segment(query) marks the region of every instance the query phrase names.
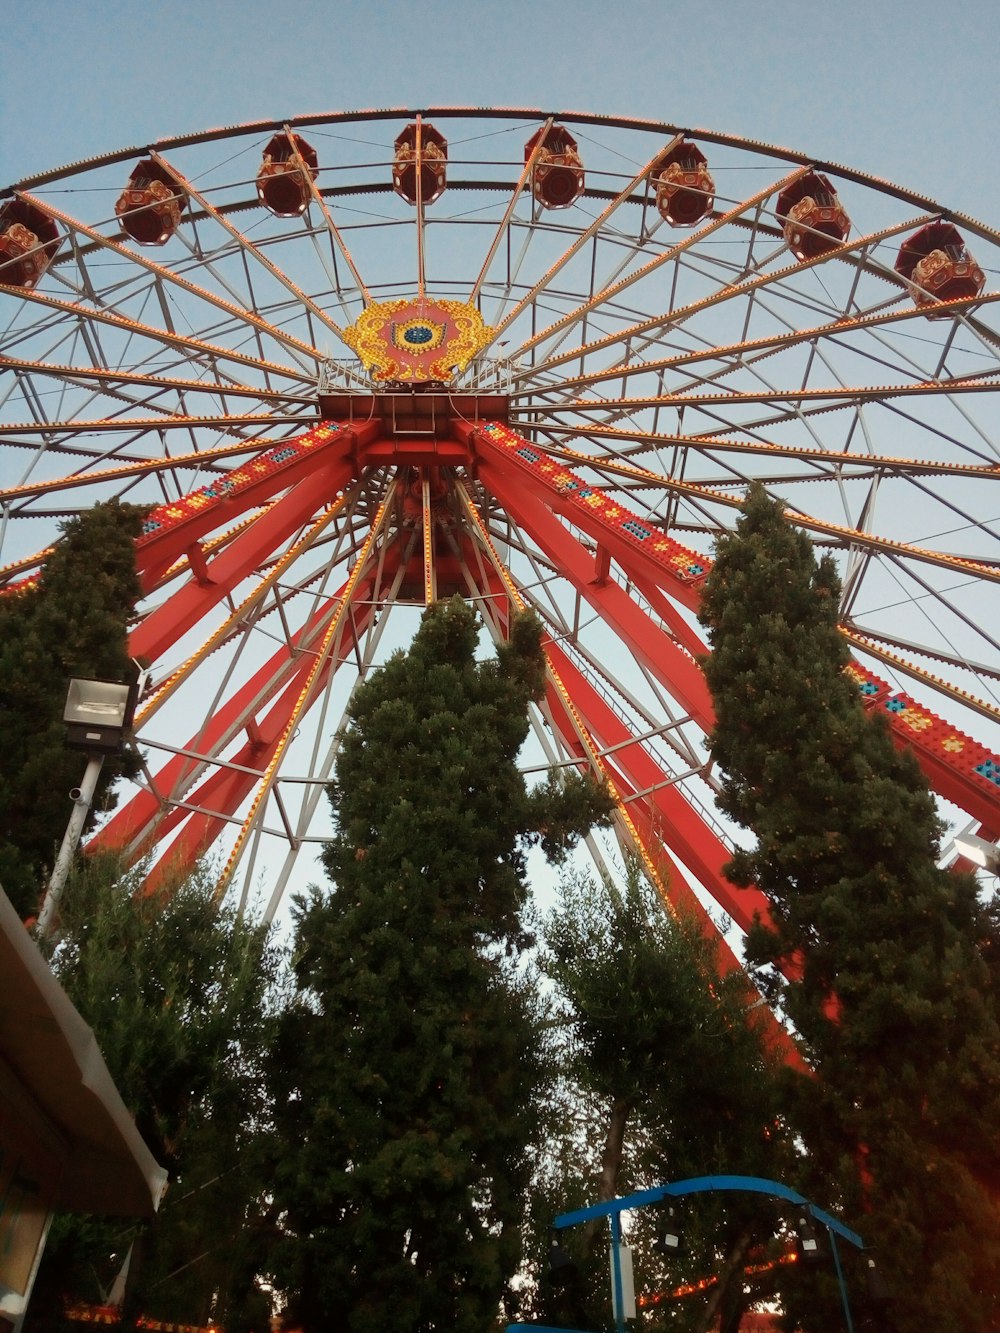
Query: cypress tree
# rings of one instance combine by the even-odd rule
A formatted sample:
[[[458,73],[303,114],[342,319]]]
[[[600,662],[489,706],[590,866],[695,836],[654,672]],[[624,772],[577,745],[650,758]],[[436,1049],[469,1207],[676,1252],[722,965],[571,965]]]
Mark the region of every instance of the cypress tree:
[[[0,734],[4,738],[0,767],[0,884],[24,918],[37,910],[43,884],[55,858],[72,809],[68,793],[79,784],[85,768],[82,754],[67,749],[62,715],[71,676],[128,682],[135,674],[127,649],[127,628],[140,592],[135,566],[134,541],[139,532],[141,509],[114,501],[81,514],[64,525],[62,538],[48,557],[37,582],[0,596]],[[89,828],[98,811],[113,806],[112,788],[118,777],[135,770],[127,757],[109,757],[101,772]]]
[[[521,1257],[521,1217],[535,1115],[532,1099],[537,1070],[534,1000],[516,964],[528,938],[520,917],[526,896],[525,849],[535,840],[556,857],[608,810],[608,798],[594,783],[575,777],[528,790],[515,762],[528,730],[527,707],[544,686],[539,624],[532,617],[514,617],[509,641],[492,660],[476,661],[477,631],[473,612],[458,598],[428,609],[408,654],[398,654],[355,695],[331,790],[337,830],[323,857],[334,887],[299,904],[293,960],[301,1001],[285,1021],[274,1073],[281,1150],[276,1169],[276,1198],[287,1219],[288,1238],[274,1277],[291,1296],[289,1315],[308,1333],[335,1327],[358,1333],[413,1333],[444,1328],[477,1333],[493,1325]]]
[[[813,1198],[836,1187],[865,1237],[880,1246],[880,1264],[896,1294],[895,1322],[900,1331],[986,1329],[1000,1319],[1000,1179],[996,1127],[1000,1104],[1000,1033],[989,956],[995,956],[995,929],[972,878],[937,867],[941,829],[932,796],[912,756],[897,750],[882,719],[867,715],[845,666],[849,655],[837,628],[839,585],[832,559],[815,560],[811,545],[758,486],[751,490],[735,532],[721,539],[700,612],[714,650],[704,666],[717,711],[711,749],[723,772],[721,808],[757,838],[753,848],[736,852],[728,872],[736,884],[758,883],[773,904],[773,924],[757,924],[746,941],[749,961],[793,966],[783,1005],[805,1044],[817,1077],[795,1079],[797,1113],[814,1177]]]

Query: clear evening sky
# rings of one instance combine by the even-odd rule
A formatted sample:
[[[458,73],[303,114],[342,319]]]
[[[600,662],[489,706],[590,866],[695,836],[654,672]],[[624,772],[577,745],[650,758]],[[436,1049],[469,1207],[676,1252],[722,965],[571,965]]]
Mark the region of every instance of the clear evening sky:
[[[1000,6],[996,0],[854,0],[820,5],[813,0],[724,0],[700,4],[661,0],[505,0],[326,0],[162,0],[36,0],[6,7],[0,57],[0,187],[55,165],[209,126],[331,110],[452,104],[586,110],[667,120],[776,143],[889,178],[992,225],[1000,225],[996,126],[1000,111],[997,70]]]

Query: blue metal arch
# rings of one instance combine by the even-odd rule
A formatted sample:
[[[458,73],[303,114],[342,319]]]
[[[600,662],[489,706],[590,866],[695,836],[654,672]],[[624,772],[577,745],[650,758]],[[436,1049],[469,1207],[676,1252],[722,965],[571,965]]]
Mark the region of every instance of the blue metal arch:
[[[560,1215],[554,1219],[553,1226],[557,1229],[573,1226],[596,1218],[618,1216],[623,1212],[660,1202],[667,1198],[710,1192],[746,1192],[763,1194],[788,1201],[806,1209],[812,1217],[838,1236],[859,1249],[865,1248],[862,1237],[826,1212],[811,1203],[800,1193],[777,1181],[758,1177],[734,1175],[715,1175],[696,1177],[666,1184]]]

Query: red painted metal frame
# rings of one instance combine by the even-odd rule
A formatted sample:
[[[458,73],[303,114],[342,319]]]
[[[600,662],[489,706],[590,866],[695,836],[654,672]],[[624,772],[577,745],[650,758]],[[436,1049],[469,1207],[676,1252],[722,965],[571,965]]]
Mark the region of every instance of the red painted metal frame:
[[[480,455],[477,467],[480,479],[578,591],[627,644],[636,657],[646,665],[700,725],[710,728],[713,718],[711,700],[704,678],[696,663],[661,628],[654,623],[621,586],[600,573],[593,556],[537,495],[532,493],[503,460],[487,459]]]
[[[208,849],[265,772],[311,664],[308,649],[321,635],[339,599],[339,593],[318,609],[287,646],[282,647],[216,712],[184,748],[185,752],[169,759],[154,777],[152,789],[143,788],[113,816],[88,845],[92,848],[124,848],[130,861],[139,859],[176,828],[185,823],[185,830],[168,857],[171,867],[186,870]],[[324,669],[318,694],[367,629],[373,616],[374,580],[371,574],[359,584],[352,615],[346,618],[340,650],[331,656]],[[221,757],[243,730],[248,734],[238,751],[222,763]],[[217,768],[190,797],[186,794],[205,768],[217,764]]]
[[[467,441],[480,479],[598,611],[596,590],[607,573],[556,516],[563,515],[588,536],[598,549],[608,549],[624,572],[653,603],[658,590],[657,612],[667,609],[664,598],[673,598],[696,611],[701,587],[710,562],[696,556],[698,573],[677,574],[676,546],[596,488],[576,486],[571,491],[560,485],[560,478],[573,475],[546,458],[543,447],[532,445],[498,422],[477,429],[458,421],[455,432]],[[1000,757],[905,694],[894,694],[888,684],[855,661],[852,666],[869,709],[881,706],[896,744],[913,752],[934,790],[992,830],[1000,825]],[[674,668],[642,658],[679,700],[682,677]],[[644,646],[623,623],[615,626],[638,656]],[[648,545],[621,532],[624,521],[648,533]],[[711,707],[706,714],[691,714],[711,726]],[[669,553],[665,559],[656,554],[657,545]],[[583,580],[589,567],[590,582]]]
[[[758,889],[736,889],[722,874],[722,866],[732,856],[729,848],[697,813],[661,767],[559,645],[546,634],[542,642],[551,669],[567,689],[618,790],[628,799],[631,817],[645,822],[653,836],[647,849],[656,862],[668,848],[671,858],[686,865],[742,930],[748,929],[756,913],[769,920],[769,902]],[[557,693],[550,685],[546,699],[565,745],[576,752],[575,734]],[[686,880],[677,880],[671,869],[671,886],[677,884],[677,906],[704,912]],[[492,578],[476,589],[494,605],[506,595],[501,581]]]
[[[165,874],[175,871],[188,872],[213,844],[235,813],[263,778],[280,742],[311,665],[307,655],[298,658],[291,677],[286,670],[279,678],[289,680],[271,707],[261,717],[244,722],[247,738],[239,749],[213,772],[192,794],[185,804],[195,808],[191,811],[174,806],[164,816],[155,832],[160,838],[183,820],[183,828],[167,854],[157,865],[147,881],[147,891],[154,892]],[[318,677],[315,698],[319,698],[329,679],[346,659],[372,618],[372,607],[366,606],[358,620],[348,617],[340,650],[328,658]],[[233,705],[240,709],[249,691],[246,687],[234,696]]]
[[[354,473],[350,458],[319,462],[313,475],[305,476],[211,560],[207,562],[198,545],[187,548],[193,576],[137,627],[130,637],[130,651],[137,659],[152,662],[157,660],[231,591],[242,582],[314,514],[322,497],[331,496],[348,485]]]
[[[629,748],[627,729],[547,634],[542,641],[548,668],[547,703],[549,715],[566,749],[579,757],[582,770],[590,767],[571,714],[555,681],[570,691],[574,710],[599,751],[604,748],[603,736],[622,732],[627,745],[612,756],[603,753],[601,761],[615,785],[620,800],[627,806],[629,821],[653,865],[661,868],[658,878],[671,908],[697,923],[703,935],[714,945],[714,962],[720,975],[745,970],[676,861],[686,850],[695,853],[687,863],[695,866],[701,882],[722,905],[736,893],[744,895],[732,915],[745,929],[757,912],[765,922],[770,920],[769,903],[758,890],[734,890],[721,875],[721,865],[730,853],[697,816],[698,831],[690,839],[664,835],[668,827],[660,817],[658,797],[670,788],[659,784],[639,795],[625,776],[633,767],[628,760],[618,762],[628,749],[641,756],[637,767],[644,777],[658,770],[663,783],[666,778],[636,740]],[[465,562],[471,588],[480,595],[485,611],[504,638],[508,634],[510,605],[503,582],[485,562],[479,562],[477,579],[473,562]],[[762,1004],[752,1016],[767,1046],[794,1068],[805,1069],[802,1057],[789,1034],[768,1006]],[[695,814],[681,797],[685,825]],[[677,835],[677,825],[670,825],[670,835]],[[795,974],[794,964],[789,966],[788,975]]]
[[[356,471],[358,451],[379,434],[380,423],[373,422],[352,426],[321,422],[297,439],[263,452],[218,480],[174,502],[160,506],[145,519],[144,531],[137,543],[137,563],[143,588],[147,591],[206,534],[271,500],[303,480],[316,489],[318,480],[336,490],[336,476],[350,477]],[[332,467],[329,476],[323,471],[322,464]]]
[[[150,589],[187,556],[187,579],[132,633],[132,654],[155,663],[332,498],[372,467],[439,468],[459,466],[477,477],[550,561],[702,730],[714,724],[710,695],[695,657],[707,648],[691,622],[710,563],[629,511],[618,499],[585,482],[501,422],[455,418],[432,439],[408,437],[375,415],[361,424],[323,421],[295,441],[264,451],[214,483],[152,513],[136,549],[143,585]],[[226,703],[185,749],[162,765],[151,790],[142,790],[110,820],[91,845],[126,847],[134,858],[179,829],[171,855],[187,868],[210,846],[265,773],[300,690],[305,667],[299,656],[329,617],[329,602]],[[547,644],[551,664],[567,687],[650,849],[666,846],[744,930],[768,905],[758,890],[735,890],[722,875],[727,847],[557,644]],[[897,743],[911,746],[935,790],[979,819],[985,831],[1000,828],[1000,758],[854,662],[852,669],[867,707],[884,711]],[[456,560],[434,542],[424,558],[411,558],[411,583],[422,588],[431,557],[442,586],[459,587],[461,574],[496,597],[503,588],[465,553]],[[368,572],[356,619],[348,618],[341,650],[324,670],[323,685],[370,623],[379,592]],[[209,559],[200,541],[266,505]],[[397,569],[401,558],[401,529],[381,549],[383,575]],[[613,561],[652,609],[652,616],[612,576]],[[697,901],[676,865],[670,874],[680,896]],[[572,731],[564,717],[560,732],[573,753]],[[247,739],[223,760],[243,730]],[[554,719],[562,715],[556,699],[549,699]]]

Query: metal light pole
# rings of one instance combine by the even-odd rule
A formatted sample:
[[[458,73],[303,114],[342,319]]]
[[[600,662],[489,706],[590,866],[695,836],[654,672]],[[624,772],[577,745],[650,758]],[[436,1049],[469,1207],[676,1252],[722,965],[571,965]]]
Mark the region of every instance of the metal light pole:
[[[38,934],[45,938],[53,934],[62,892],[91,807],[105,756],[120,751],[134,710],[136,691],[134,687],[115,682],[74,678],[70,682],[63,718],[68,727],[67,746],[88,752],[87,766],[80,786],[70,793],[74,805],[46,891],[37,924]]]
[[[89,755],[85,772],[80,787],[69,792],[74,805],[46,891],[37,923],[38,934],[46,938],[51,935],[63,889],[90,809],[104,760],[104,753]]]
[[[613,1214],[610,1219],[611,1231],[611,1264],[613,1307],[616,1333],[626,1333],[626,1319],[635,1317],[634,1279],[632,1272],[632,1262],[631,1249],[622,1245],[622,1236],[620,1214]]]

